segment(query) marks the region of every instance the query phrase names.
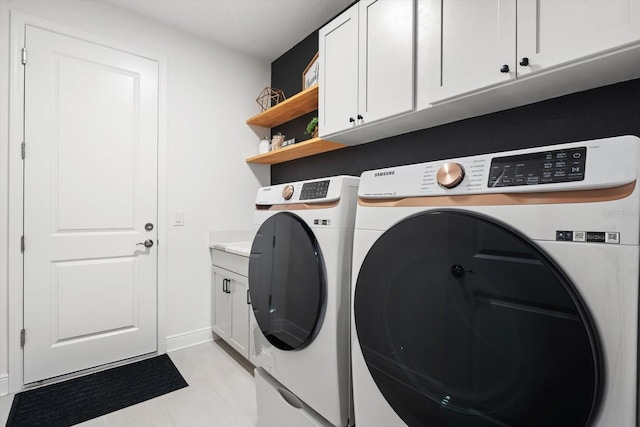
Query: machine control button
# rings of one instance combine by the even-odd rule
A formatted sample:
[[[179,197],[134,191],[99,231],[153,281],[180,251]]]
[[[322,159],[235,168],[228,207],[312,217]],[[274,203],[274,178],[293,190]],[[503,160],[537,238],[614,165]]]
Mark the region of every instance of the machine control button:
[[[294,193],[294,189],[293,185],[287,185],[283,188],[282,193],[282,197],[286,200],[290,200]]]
[[[449,189],[453,188],[460,184],[463,179],[465,175],[465,171],[462,165],[458,163],[450,162],[444,164],[438,169],[436,178],[439,185],[444,188]]]

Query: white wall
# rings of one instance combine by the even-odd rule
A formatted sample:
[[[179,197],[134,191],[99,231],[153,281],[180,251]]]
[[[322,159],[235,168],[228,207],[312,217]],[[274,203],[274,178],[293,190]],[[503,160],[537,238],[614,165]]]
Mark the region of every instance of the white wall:
[[[0,379],[8,370],[7,287],[21,287],[21,283],[7,283],[7,250],[17,242],[8,242],[8,169],[9,46],[10,10],[17,10],[123,44],[156,53],[167,58],[166,125],[167,156],[165,188],[167,211],[159,213],[169,219],[171,211],[184,210],[184,227],[168,226],[166,242],[160,242],[167,249],[166,282],[166,309],[165,314],[166,336],[179,336],[211,326],[209,231],[251,229],[252,208],[257,187],[269,184],[269,166],[245,164],[244,159],[256,154],[261,131],[254,132],[244,121],[258,112],[256,97],[270,81],[270,64],[152,21],[98,0],[83,1],[53,0],[0,0]]]

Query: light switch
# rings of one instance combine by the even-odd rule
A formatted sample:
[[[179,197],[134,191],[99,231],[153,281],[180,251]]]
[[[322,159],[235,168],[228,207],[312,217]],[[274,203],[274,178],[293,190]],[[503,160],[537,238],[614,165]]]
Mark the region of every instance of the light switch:
[[[174,211],[172,212],[173,220],[173,225],[176,226],[183,226],[184,220],[184,216],[183,211]]]

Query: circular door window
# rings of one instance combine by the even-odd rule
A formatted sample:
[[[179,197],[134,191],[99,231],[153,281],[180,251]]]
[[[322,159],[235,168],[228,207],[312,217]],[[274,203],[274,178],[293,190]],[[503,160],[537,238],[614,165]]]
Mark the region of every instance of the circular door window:
[[[270,343],[282,350],[294,350],[302,348],[310,343],[316,335],[319,328],[324,307],[325,293],[325,281],[324,266],[320,249],[312,231],[302,219],[296,215],[288,212],[281,212],[270,217],[260,226],[252,245],[249,266],[249,286],[254,314],[261,331]]]
[[[575,288],[554,262],[532,243],[513,230],[484,216],[464,211],[440,210],[426,212],[406,219],[384,233],[367,254],[358,276],[354,299],[354,312],[357,335],[368,368],[381,393],[400,418],[409,426],[445,426],[468,427],[501,426],[586,426],[591,418],[598,400],[601,377],[599,344],[591,319]]]

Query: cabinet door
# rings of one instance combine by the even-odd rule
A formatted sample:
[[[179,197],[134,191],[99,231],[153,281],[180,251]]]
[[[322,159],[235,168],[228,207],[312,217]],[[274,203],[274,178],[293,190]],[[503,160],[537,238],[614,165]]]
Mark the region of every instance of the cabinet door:
[[[427,51],[420,50],[417,55],[428,55],[429,59],[426,72],[428,84],[427,101],[432,103],[497,84],[515,78],[516,38],[516,0],[430,0],[427,25],[428,37]],[[506,64],[508,72],[501,71]]]
[[[528,66],[518,65],[518,74],[524,74],[578,60],[632,43],[640,41],[640,0],[519,0],[517,16],[518,36],[517,47],[519,63],[524,56],[530,61]]]
[[[414,12],[415,0],[361,0],[359,4],[359,92],[359,104],[358,113],[362,118],[357,124],[363,124],[411,111],[414,107],[414,45],[415,37]]]
[[[358,104],[358,6],[357,3],[319,31],[319,59],[321,66],[319,81],[319,134],[325,136],[355,126]]]
[[[229,339],[230,333],[230,296],[225,291],[229,285],[227,284],[229,280],[223,269],[214,266],[212,282],[213,286],[213,297],[214,301],[213,310],[213,331],[219,336],[226,341]]]
[[[229,343],[232,347],[246,358],[249,358],[249,315],[248,282],[246,277],[239,276],[235,276],[231,283],[231,333]]]

